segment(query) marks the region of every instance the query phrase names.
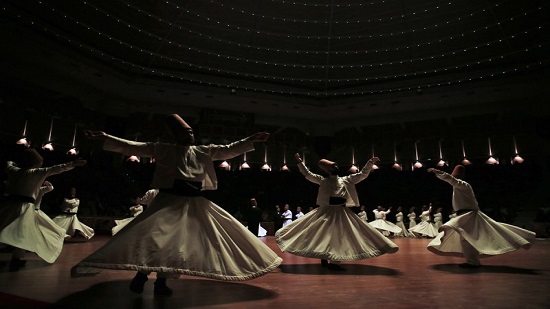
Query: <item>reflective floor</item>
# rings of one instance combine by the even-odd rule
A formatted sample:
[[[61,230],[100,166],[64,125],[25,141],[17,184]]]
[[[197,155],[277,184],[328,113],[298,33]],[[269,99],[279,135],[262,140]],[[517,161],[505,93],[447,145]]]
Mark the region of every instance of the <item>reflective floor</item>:
[[[76,242],[66,243],[59,259],[52,266],[27,252],[28,265],[16,272],[10,272],[8,266],[10,254],[0,253],[0,309],[21,308],[144,308],[170,309],[175,308],[550,308],[550,240],[538,240],[530,250],[520,250],[500,256],[482,259],[483,267],[473,270],[458,268],[463,259],[437,256],[425,249],[430,239],[392,238],[400,248],[399,252],[371,259],[342,263],[346,271],[339,272],[320,267],[319,260],[299,257],[280,252],[273,237],[261,238],[284,259],[283,264],[274,272],[253,280],[241,282],[225,282],[187,276],[168,281],[168,285],[174,290],[174,296],[162,298],[152,296],[153,280],[148,280],[143,295],[135,295],[127,289],[134,272],[105,270],[95,276],[71,278],[70,268],[105,242],[109,236],[99,235],[86,242]]]

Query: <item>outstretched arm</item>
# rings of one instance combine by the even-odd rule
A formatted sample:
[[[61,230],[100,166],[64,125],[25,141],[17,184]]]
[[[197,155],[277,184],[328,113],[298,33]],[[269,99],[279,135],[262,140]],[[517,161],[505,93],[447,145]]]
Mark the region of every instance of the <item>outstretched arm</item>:
[[[36,175],[42,174],[46,177],[53,175],[59,174],[74,169],[72,168],[86,165],[87,161],[82,159],[76,159],[76,160],[68,162],[64,164],[61,164],[48,167],[34,169],[30,169],[31,173],[36,173]]]
[[[427,171],[428,172],[432,173],[436,175],[441,175],[445,173],[445,172],[442,171],[438,169],[432,168],[428,168]]]
[[[213,160],[223,160],[230,159],[246,152],[253,151],[254,149],[254,143],[259,142],[266,142],[269,137],[269,132],[257,132],[257,133],[238,141],[232,143],[227,145],[212,145],[208,146],[210,155]]]
[[[109,135],[102,131],[88,130],[84,130],[83,132],[86,137],[90,139],[103,140],[107,139]]]
[[[90,139],[104,141],[103,149],[109,151],[120,153],[127,155],[131,155],[144,156],[149,157],[154,156],[154,146],[152,143],[148,143],[132,141],[113,136],[108,134],[103,131],[84,130],[84,135]]]
[[[372,157],[365,165],[362,170],[356,173],[347,176],[352,183],[357,183],[367,178],[371,171],[375,163],[380,161],[381,160],[377,157]]]
[[[247,138],[246,139],[252,142],[266,142],[268,139],[270,134],[267,132],[258,132],[252,135]]]
[[[303,162],[303,161],[299,153],[295,153],[295,158],[298,164],[297,165],[301,173],[304,175],[306,179],[314,183],[319,184],[320,184],[324,177],[320,175],[310,172]]]
[[[440,179],[448,183],[454,187],[466,187],[470,185],[466,182],[462,180],[458,179],[453,176],[452,175],[440,170],[433,168],[428,168],[427,171],[434,174]]]

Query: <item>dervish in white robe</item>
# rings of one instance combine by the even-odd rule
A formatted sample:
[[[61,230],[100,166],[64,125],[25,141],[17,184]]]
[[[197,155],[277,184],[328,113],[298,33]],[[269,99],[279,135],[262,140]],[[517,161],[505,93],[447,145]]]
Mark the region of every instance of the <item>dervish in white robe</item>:
[[[388,253],[394,253],[398,251],[397,245],[392,242],[378,231],[356,215],[349,207],[360,206],[355,184],[367,178],[378,158],[371,158],[363,169],[356,173],[342,177],[333,174],[327,177],[310,172],[301,159],[296,153],[299,170],[308,180],[319,185],[317,200],[319,206],[300,219],[295,221],[291,224],[280,229],[276,233],[276,240],[282,251],[300,256],[325,260],[330,260],[330,264],[346,261],[358,260],[375,257]],[[336,164],[327,160],[321,160],[327,164],[320,162],[321,166]],[[336,270],[341,270],[338,265]]]
[[[454,168],[453,175],[436,169],[428,169],[440,179],[450,184],[453,188],[452,205],[457,215],[439,228],[439,235],[428,244],[428,250],[439,255],[465,257],[466,263],[462,267],[480,267],[479,257],[492,256],[514,251],[520,248],[529,249],[535,239],[535,233],[509,224],[494,221],[480,210],[472,188],[469,183],[461,179],[464,175],[464,167],[460,165]]]

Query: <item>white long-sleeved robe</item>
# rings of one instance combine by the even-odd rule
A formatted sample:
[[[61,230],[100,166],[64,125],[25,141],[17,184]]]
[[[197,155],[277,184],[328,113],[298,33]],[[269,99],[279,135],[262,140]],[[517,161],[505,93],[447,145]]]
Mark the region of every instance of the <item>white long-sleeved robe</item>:
[[[420,218],[421,216],[421,222],[413,227],[408,229],[410,230],[408,231],[419,235],[421,235],[432,238],[437,236],[438,232],[433,223],[430,222],[430,214],[432,210],[432,209],[431,205],[428,210],[422,212]]]
[[[38,214],[35,208],[35,203],[37,199],[42,198],[40,194],[42,185],[47,177],[73,169],[74,165],[72,162],[48,167],[25,169],[21,169],[13,162],[8,162],[6,170],[7,175],[6,192],[9,195],[17,195],[32,198],[35,202],[25,202],[8,200],[0,206],[0,242],[22,249],[36,253],[41,258],[49,263],[53,263],[57,258],[62,250],[65,232],[51,221]]]
[[[317,197],[317,202],[320,206],[293,223],[280,229],[276,233],[276,240],[282,251],[300,256],[330,260],[335,262],[342,261],[357,260],[379,256],[386,253],[394,253],[398,251],[398,247],[365,221],[360,219],[349,207],[358,206],[360,202],[354,185],[367,177],[372,169],[373,163],[369,161],[360,172],[342,177],[333,175],[326,177],[310,172],[302,162],[298,164],[300,171],[308,180],[319,185],[319,189]],[[346,200],[345,205],[329,205],[330,197],[340,197]]]
[[[92,228],[79,221],[77,215],[80,204],[80,200],[75,197],[71,198],[64,198],[62,208],[63,213],[53,218],[54,222],[66,231],[66,234],[70,237],[74,236],[78,233],[84,237],[87,240],[91,239],[94,236],[95,232]]]
[[[381,231],[383,235],[388,236],[392,233],[397,234],[402,233],[402,229],[396,225],[386,220],[386,217],[391,211],[392,210],[382,211],[375,209],[373,212],[375,216],[375,220],[368,223],[372,226]]]
[[[413,237],[414,235],[413,233],[409,232],[407,228],[405,226],[403,221],[404,215],[400,210],[396,215],[396,226],[400,227],[402,231],[401,233],[397,233],[396,236],[403,237]]]
[[[144,210],[143,205],[149,205],[159,192],[159,189],[149,189],[142,197],[137,200],[138,204],[133,206],[129,207],[129,211],[131,215],[131,217],[119,220],[115,220],[115,226],[111,230],[113,236],[117,233],[128,224],[136,217],[141,214]]]
[[[481,257],[501,254],[519,249],[520,248],[529,249],[535,238],[535,233],[515,226],[495,221],[480,211],[474,192],[470,184],[447,173],[443,172],[440,174],[436,174],[437,177],[453,186],[452,206],[455,211],[464,210],[472,210],[472,211],[459,215],[451,219],[439,228],[440,232],[435,239],[430,242],[428,246],[429,250],[439,255],[464,256],[463,240],[465,241],[478,252]]]
[[[161,143],[141,143],[108,136],[103,149],[121,153],[155,157],[156,167],[151,186],[161,190],[146,210],[115,235],[101,248],[77,264],[72,271],[73,275],[89,272],[89,268],[100,268],[130,270],[178,275],[185,274],[230,281],[247,280],[269,273],[281,263],[282,259],[258,238],[250,233],[240,222],[220,207],[202,196],[183,196],[162,190],[172,188],[175,180],[179,179],[202,183],[202,190],[217,189],[217,179],[212,160],[225,160],[254,149],[252,141],[245,139],[226,145],[189,146]]]

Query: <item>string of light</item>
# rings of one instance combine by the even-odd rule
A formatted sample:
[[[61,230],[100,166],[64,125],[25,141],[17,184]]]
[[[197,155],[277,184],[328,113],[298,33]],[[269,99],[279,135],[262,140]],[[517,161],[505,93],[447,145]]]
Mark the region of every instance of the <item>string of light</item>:
[[[443,24],[434,24],[430,26],[426,26],[421,28],[411,28],[404,31],[386,33],[374,34],[340,36],[336,35],[330,37],[331,40],[352,39],[366,39],[390,37],[425,31],[441,27],[447,25],[452,25],[456,22],[464,20],[468,17],[472,17],[478,14],[487,12],[489,9],[483,9],[479,11],[465,15],[449,19]],[[246,32],[257,34],[264,34],[270,36],[289,38],[325,40],[330,38],[327,36],[318,36],[282,34],[262,31],[256,29],[252,29],[235,26],[239,30],[243,30]],[[182,29],[181,25],[175,24],[160,17],[150,13],[128,3],[124,4],[155,20],[168,23],[171,27],[175,25],[180,27],[180,30],[186,30],[199,35],[204,35],[201,33],[197,33],[187,29],[185,27]],[[226,24],[227,28],[234,25]],[[211,22],[211,19],[206,20]]]
[[[117,22],[122,23],[129,28],[135,29],[139,32],[163,42],[179,48],[226,59],[231,59],[237,61],[242,61],[248,63],[297,68],[326,69],[326,68],[337,69],[376,67],[387,65],[394,65],[414,62],[418,61],[433,60],[460,53],[464,53],[469,51],[476,50],[481,47],[488,46],[498,42],[502,42],[502,39],[499,39],[469,47],[451,51],[436,55],[429,55],[424,57],[414,58],[403,60],[392,61],[367,64],[327,65],[309,65],[293,63],[285,63],[264,61],[244,58],[234,56],[215,53],[180,44],[136,27],[126,22],[111,15]],[[521,32],[511,35],[504,39],[515,39],[518,35],[525,34],[534,29],[528,29],[528,31]],[[180,60],[161,55],[157,57],[174,62],[180,62]],[[366,54],[370,53],[377,53],[384,49],[377,49],[375,50],[368,50],[361,52]],[[432,41],[426,43],[412,45],[418,47],[424,45],[431,45]],[[95,10],[108,15],[106,12],[99,8],[92,6]],[[475,33],[480,29],[475,29],[470,33]],[[409,45],[401,49],[410,49]],[[338,51],[329,53],[339,54]],[[103,37],[109,35],[102,33]],[[455,37],[450,36],[449,41]],[[513,16],[508,20],[514,20]],[[462,33],[462,38],[466,35]],[[437,42],[443,42],[443,39]],[[134,46],[129,48],[138,48]],[[341,54],[347,54],[345,51]],[[535,29],[542,29],[540,27]],[[489,27],[483,27],[486,29]],[[383,51],[389,51],[387,49]]]
[[[397,91],[412,90],[419,88],[427,88],[445,85],[449,85],[461,83],[469,81],[484,79],[507,74],[531,68],[534,65],[542,65],[541,61],[527,65],[520,66],[507,70],[503,70],[498,72],[465,79],[461,79],[450,81],[422,84],[411,87],[401,87],[377,90],[365,91],[337,92],[318,92],[296,91],[288,91],[264,89],[255,88],[243,86],[233,83],[220,83],[212,82],[191,78],[187,76],[179,76],[172,73],[167,73],[161,70],[156,70],[132,63],[104,53],[94,48],[85,46],[43,26],[43,30],[51,33],[56,37],[65,39],[68,42],[77,46],[98,54],[111,60],[116,61],[129,66],[135,69],[139,69],[150,74],[190,82],[212,86],[228,88],[232,88],[249,91],[277,94],[315,96],[340,96],[374,94],[389,93]],[[30,24],[37,27],[37,24],[31,20]],[[18,18],[22,18],[19,14]]]
[[[202,19],[202,20],[219,26],[223,26],[243,32],[254,34],[259,34],[267,36],[271,36],[285,38],[308,39],[326,40],[330,38],[331,40],[348,39],[378,38],[383,36],[377,35],[356,35],[340,36],[336,35],[332,36],[319,35],[315,36],[308,35],[304,35],[282,34],[259,30],[226,23],[212,18],[213,17],[207,17],[197,13],[193,14],[189,10],[185,9],[185,13],[191,14]],[[429,30],[453,23],[451,22],[461,21],[467,17],[472,17],[480,13],[484,13],[491,9],[498,7],[500,2],[489,7],[489,9],[485,8],[479,11],[458,17],[452,18],[449,23],[445,22],[444,24],[436,24],[430,27],[423,27],[420,29],[412,29],[412,30],[390,33],[389,36],[400,34],[404,34],[413,32],[417,32],[421,30]],[[183,10],[181,6],[173,5],[177,9]],[[145,14],[152,15],[149,12],[143,11]]]
[[[360,3],[338,4],[332,4],[312,3],[308,3],[287,1],[281,0],[283,1],[271,0],[273,2],[285,4],[304,6],[319,7],[360,7],[365,6],[378,5],[382,3],[387,3],[396,2],[398,1],[394,1],[384,0],[376,2]]]
[[[140,48],[127,43],[119,39],[114,38],[91,27],[86,26],[87,29],[97,34],[105,37],[129,48],[151,56],[155,56],[159,58],[184,65],[187,67],[231,75],[249,77],[259,79],[298,82],[337,82],[341,81],[345,82],[356,81],[369,81],[386,80],[392,78],[398,78],[433,73],[452,70],[453,69],[457,70],[463,68],[470,67],[474,65],[493,61],[493,57],[464,64],[450,67],[430,70],[419,72],[396,74],[397,75],[354,78],[338,79],[311,79],[275,76],[252,74],[226,70],[198,65],[192,63],[179,60],[156,53],[152,51]],[[509,53],[496,58],[502,59],[505,57],[516,53]],[[527,48],[520,51],[521,52],[527,52],[531,49]],[[502,42],[502,39],[498,40],[494,42]],[[225,59],[231,59],[227,55]],[[78,22],[72,19],[79,24],[83,24]],[[454,51],[452,55],[456,54]]]
[[[367,23],[384,22],[388,22],[401,19],[403,20],[413,16],[415,16],[419,13],[427,13],[439,10],[443,7],[438,5],[432,9],[424,9],[419,12],[412,12],[404,14],[400,14],[399,16],[393,16],[384,18],[380,18],[359,20],[333,20],[329,21],[325,20],[318,20],[296,19],[282,17],[270,16],[265,15],[257,13],[251,12],[230,6],[228,6],[223,3],[217,2],[213,0],[207,1],[212,4],[216,4],[225,9],[252,16],[275,21],[279,21],[299,23],[326,24],[352,24]],[[200,16],[200,14],[188,10],[186,12]],[[449,2],[445,4],[449,6],[453,5],[453,2]],[[166,1],[167,4],[175,5],[172,2]]]
[[[525,17],[536,10],[531,10],[505,19],[494,24],[490,24],[461,34],[431,41],[423,42],[408,46],[401,46],[389,48],[380,48],[376,49],[348,51],[340,50],[323,51],[315,50],[291,50],[275,48],[253,46],[251,45],[233,42],[217,38],[190,30],[182,27],[181,25],[175,24],[160,17],[152,15],[138,8],[128,4],[128,6],[138,10],[141,14],[146,14],[151,18],[176,27],[180,30],[183,30],[195,35],[207,37],[209,39],[241,47],[252,48],[258,50],[264,50],[274,52],[281,52],[293,54],[327,54],[346,55],[391,52],[410,49],[414,47],[418,48],[424,46],[430,46],[438,43],[443,44],[458,37],[465,38],[469,35],[475,33],[494,27],[500,27],[503,23],[514,20],[521,16]],[[138,32],[147,34],[150,37],[154,37],[176,47],[190,49],[198,52],[211,54],[217,57],[225,57],[225,55],[210,52],[187,46],[183,44],[177,43],[146,31],[110,14],[86,1],[82,1],[87,5],[113,19],[117,20],[117,22],[125,24],[128,28],[136,29]],[[288,64],[289,67],[299,67],[300,65],[296,64],[294,65]],[[382,64],[372,64],[371,67],[380,65]],[[431,27],[424,27],[424,30],[431,28]],[[314,65],[302,67],[316,67]],[[409,32],[409,31],[403,31],[402,34]],[[255,61],[247,59],[247,62]],[[437,28],[437,24],[432,27]],[[410,31],[415,32],[415,28]],[[319,68],[325,68],[323,65]],[[445,24],[449,24],[448,20]],[[376,35],[381,37],[384,35]],[[261,61],[256,62],[261,64]],[[540,10],[541,8],[535,9]]]
[[[261,89],[252,87],[240,86],[232,82],[228,83],[213,82],[192,78],[188,76],[180,76],[167,72],[143,67],[104,53],[93,48],[86,46],[45,27],[41,26],[43,30],[50,33],[59,38],[63,38],[68,42],[107,58],[111,60],[116,61],[129,66],[133,68],[137,68],[149,74],[176,79],[183,81],[191,82],[213,86],[228,88],[232,88],[250,91],[278,94],[317,96],[336,96],[373,94],[407,90],[414,90],[418,87],[426,88],[439,86],[448,85],[494,77],[529,69],[534,66],[542,65],[543,61],[534,62],[527,65],[522,65],[493,73],[489,73],[475,77],[459,79],[442,82],[437,82],[421,84],[410,87],[395,87],[386,89],[339,92],[314,92],[286,90]],[[30,21],[29,24],[36,27],[39,27],[34,21]],[[22,19],[21,15],[17,15],[18,19]],[[5,6],[2,10],[6,11]]]
[[[63,15],[64,18],[71,20],[78,25],[83,26],[88,30],[105,37],[129,48],[151,56],[153,56],[188,67],[212,72],[221,73],[228,75],[267,80],[316,83],[323,82],[363,82],[385,80],[413,76],[425,75],[430,73],[445,72],[451,70],[457,70],[463,68],[468,68],[472,66],[492,61],[499,58],[501,59],[514,53],[505,54],[498,57],[493,57],[464,64],[443,68],[434,69],[416,72],[382,76],[353,78],[323,79],[299,78],[264,75],[252,74],[226,70],[199,65],[165,56],[152,51],[141,48],[130,44],[117,38],[112,37],[98,30],[78,21],[68,15]],[[512,39],[517,37],[517,34],[508,37],[505,39]],[[333,68],[345,68],[341,66],[327,66]],[[519,52],[527,52],[531,49],[527,48]],[[502,38],[492,42],[502,42]],[[450,55],[455,55],[457,52],[451,52]],[[228,56],[223,56],[226,59],[232,59]],[[469,50],[474,50],[479,47],[474,47]],[[486,43],[485,46],[488,46],[492,43]],[[216,54],[217,58],[223,55]],[[58,9],[52,8],[53,12]],[[522,33],[527,34],[528,30]],[[266,61],[262,64],[268,64]],[[464,49],[463,52],[469,51]],[[405,63],[410,62],[405,60]],[[535,48],[534,46],[529,48]],[[542,27],[536,28],[541,29]]]

